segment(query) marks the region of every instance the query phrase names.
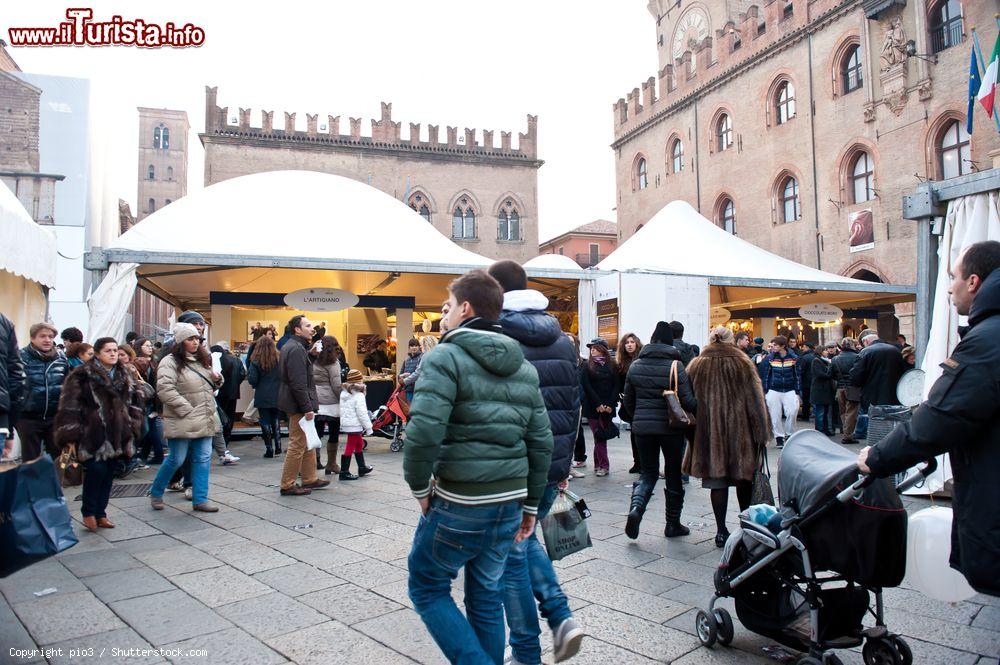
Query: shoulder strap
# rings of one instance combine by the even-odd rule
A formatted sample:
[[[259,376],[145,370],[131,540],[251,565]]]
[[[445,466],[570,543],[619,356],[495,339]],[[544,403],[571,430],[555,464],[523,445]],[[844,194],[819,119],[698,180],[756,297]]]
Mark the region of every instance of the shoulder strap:
[[[670,376],[670,389],[675,392],[679,391],[678,390],[678,372],[677,365],[678,361],[674,360],[671,365]]]

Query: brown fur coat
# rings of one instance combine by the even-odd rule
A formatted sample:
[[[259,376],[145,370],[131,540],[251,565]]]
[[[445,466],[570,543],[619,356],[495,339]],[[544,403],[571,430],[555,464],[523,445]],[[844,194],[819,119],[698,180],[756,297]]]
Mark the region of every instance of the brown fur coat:
[[[124,455],[130,457],[134,454],[136,441],[140,432],[144,415],[142,391],[123,362],[119,364],[113,377],[94,359],[71,372],[63,385],[60,402],[53,429],[56,443],[61,449],[72,443],[76,444],[78,459],[82,462],[90,459],[107,460]]]
[[[714,343],[705,347],[699,356],[690,363],[687,370],[698,403],[697,424],[692,445],[688,446],[682,467],[684,473],[701,479],[751,480],[758,463],[758,453],[770,439],[770,424],[760,380],[752,361],[736,346],[726,343]]]

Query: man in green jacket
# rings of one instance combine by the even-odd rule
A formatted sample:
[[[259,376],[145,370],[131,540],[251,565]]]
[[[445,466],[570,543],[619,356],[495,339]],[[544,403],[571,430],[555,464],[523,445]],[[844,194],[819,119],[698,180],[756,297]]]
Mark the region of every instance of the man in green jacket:
[[[409,595],[433,638],[451,663],[501,665],[505,646],[501,582],[509,547],[533,534],[538,504],[546,485],[552,449],[552,437],[548,415],[540,393],[537,372],[525,358],[517,342],[503,334],[497,322],[503,305],[503,291],[497,281],[481,270],[474,270],[451,283],[446,333],[438,346],[425,356],[410,411],[404,460],[404,477],[422,508],[409,559]],[[466,617],[458,610],[450,594],[452,582],[464,565]]]

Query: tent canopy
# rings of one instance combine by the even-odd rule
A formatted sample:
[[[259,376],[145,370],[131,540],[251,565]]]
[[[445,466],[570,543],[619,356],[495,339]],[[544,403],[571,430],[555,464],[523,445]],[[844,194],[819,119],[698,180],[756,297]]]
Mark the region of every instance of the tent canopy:
[[[0,184],[0,265],[1,269],[51,288],[56,286],[57,244],[54,234],[40,226],[35,222],[13,192],[6,186]]]
[[[525,262],[522,266],[526,269],[538,268],[543,269],[568,270],[581,270],[581,267],[574,260],[567,256],[558,254],[542,254]]]

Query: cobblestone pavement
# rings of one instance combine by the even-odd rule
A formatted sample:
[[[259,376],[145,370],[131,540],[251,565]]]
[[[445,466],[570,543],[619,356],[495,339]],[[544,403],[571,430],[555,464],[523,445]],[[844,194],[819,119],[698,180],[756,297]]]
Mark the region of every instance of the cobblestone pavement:
[[[165,511],[152,512],[147,498],[114,499],[108,515],[118,527],[91,535],[76,522],[80,543],[69,551],[0,581],[0,663],[87,662],[251,664],[444,663],[406,594],[406,559],[417,518],[417,505],[401,478],[401,454],[389,453],[383,440],[372,440],[367,456],[376,473],[356,482],[334,484],[307,497],[281,497],[277,489],[282,461],[261,459],[261,442],[236,442],[233,451],[244,459],[237,467],[212,467],[210,499],[222,507],[217,514],[193,513],[181,494],[167,493]],[[594,515],[588,520],[594,546],[555,564],[574,612],[589,634],[575,663],[772,663],[760,648],[772,644],[737,625],[734,645],[703,650],[693,632],[695,610],[709,600],[714,565],[719,561],[708,494],[695,480],[688,488],[683,520],[693,529],[690,537],[664,540],[663,495],[659,485],[635,543],[623,534],[631,476],[626,471],[631,461],[627,438],[611,442],[612,475],[574,479],[572,488],[585,497]],[[981,596],[953,605],[933,601],[912,590],[901,588],[885,592],[889,627],[907,637],[918,663],[957,665],[995,663],[1000,649],[1000,600]],[[155,469],[135,473],[127,482],[151,482]],[[68,490],[73,517],[79,520],[78,490]],[[845,662],[862,663],[859,651],[841,652]],[[548,630],[542,636],[546,662],[551,662]],[[165,653],[129,655],[128,649],[155,649]],[[906,500],[911,512],[927,505],[923,500]],[[729,523],[735,525],[735,500],[732,496]],[[38,597],[36,592],[52,588],[57,591]],[[16,648],[32,654],[18,657]]]

